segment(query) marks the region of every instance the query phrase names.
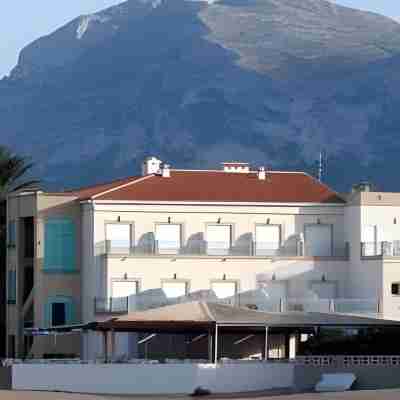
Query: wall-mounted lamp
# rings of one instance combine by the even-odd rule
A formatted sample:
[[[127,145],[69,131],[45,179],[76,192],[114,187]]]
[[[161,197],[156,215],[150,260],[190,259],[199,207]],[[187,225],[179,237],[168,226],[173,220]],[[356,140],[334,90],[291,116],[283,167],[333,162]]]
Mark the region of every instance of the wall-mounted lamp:
[[[317,222],[317,224],[321,224],[321,221],[318,217]]]
[[[227,259],[226,258],[222,258],[221,261],[222,262],[226,262]]]
[[[394,218],[393,223],[393,224],[397,224],[397,218]]]
[[[172,262],[176,262],[178,260],[176,258],[172,258],[171,261]]]
[[[276,275],[274,272],[271,278],[272,281],[276,281]]]
[[[175,272],[173,275],[173,279],[176,280],[177,279],[177,275]]]
[[[127,280],[128,279],[128,275],[126,272],[124,275],[124,280]]]
[[[222,280],[225,281],[226,279],[226,274],[223,274]]]
[[[117,222],[121,222],[121,218],[119,215],[117,218]]]
[[[270,223],[270,218],[267,218],[266,223],[268,226]]]
[[[221,222],[221,218],[218,218],[217,223],[220,224]]]
[[[168,217],[168,224],[171,224],[171,217]]]
[[[326,277],[324,273],[321,278],[322,283],[323,282],[326,282]]]

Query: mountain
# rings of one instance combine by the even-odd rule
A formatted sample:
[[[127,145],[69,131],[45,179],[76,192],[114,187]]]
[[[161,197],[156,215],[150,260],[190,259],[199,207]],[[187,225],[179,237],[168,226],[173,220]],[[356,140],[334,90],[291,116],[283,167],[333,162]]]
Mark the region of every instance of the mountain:
[[[63,187],[103,181],[137,173],[144,155],[155,155],[177,167],[215,167],[220,161],[237,160],[278,169],[304,169],[315,172],[315,162],[321,149],[325,149],[329,157],[325,180],[339,190],[348,190],[351,184],[368,178],[386,190],[400,190],[400,182],[397,178],[400,119],[400,24],[382,16],[343,7],[321,0],[228,0],[203,2],[184,0],[131,0],[92,15],[81,16],[49,35],[33,42],[21,51],[18,63],[9,76],[0,81],[0,141],[22,153],[31,154],[36,165],[35,174],[43,177],[49,187]]]

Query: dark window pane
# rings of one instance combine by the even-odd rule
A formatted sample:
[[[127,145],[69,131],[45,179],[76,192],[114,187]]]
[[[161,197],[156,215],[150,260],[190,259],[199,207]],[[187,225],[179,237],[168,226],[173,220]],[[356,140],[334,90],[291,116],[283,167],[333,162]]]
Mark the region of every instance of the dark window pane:
[[[66,323],[66,308],[64,303],[53,303],[52,306],[52,325],[54,326],[58,326],[65,325]]]
[[[399,295],[400,293],[400,283],[396,283],[392,284],[392,289],[391,291],[393,295]]]

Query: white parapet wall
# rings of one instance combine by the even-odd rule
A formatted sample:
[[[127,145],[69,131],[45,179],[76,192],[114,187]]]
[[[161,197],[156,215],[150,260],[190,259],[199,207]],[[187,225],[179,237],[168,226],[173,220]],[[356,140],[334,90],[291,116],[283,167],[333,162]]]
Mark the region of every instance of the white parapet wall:
[[[21,364],[12,366],[12,389],[19,390],[61,391],[80,393],[127,394],[191,394],[198,386],[207,389],[214,393],[228,393],[258,391],[279,388],[286,388],[294,386],[294,365],[286,363],[241,362],[243,363],[221,364],[217,366],[213,364],[89,364]]]

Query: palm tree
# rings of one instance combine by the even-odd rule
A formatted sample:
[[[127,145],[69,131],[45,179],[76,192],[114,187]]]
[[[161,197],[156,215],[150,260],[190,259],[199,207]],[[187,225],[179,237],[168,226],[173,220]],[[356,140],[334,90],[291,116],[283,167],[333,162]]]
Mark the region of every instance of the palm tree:
[[[20,156],[13,153],[4,146],[0,146],[0,202],[5,201],[8,193],[37,186],[38,182],[37,180],[23,180],[24,175],[31,169],[33,165],[27,157]]]
[[[16,155],[4,146],[0,146],[0,356],[5,356],[5,316],[6,292],[5,288],[6,276],[6,231],[7,226],[6,215],[7,206],[6,205],[7,195],[15,191],[37,187],[38,180],[25,180],[24,177],[33,165],[28,158]]]

